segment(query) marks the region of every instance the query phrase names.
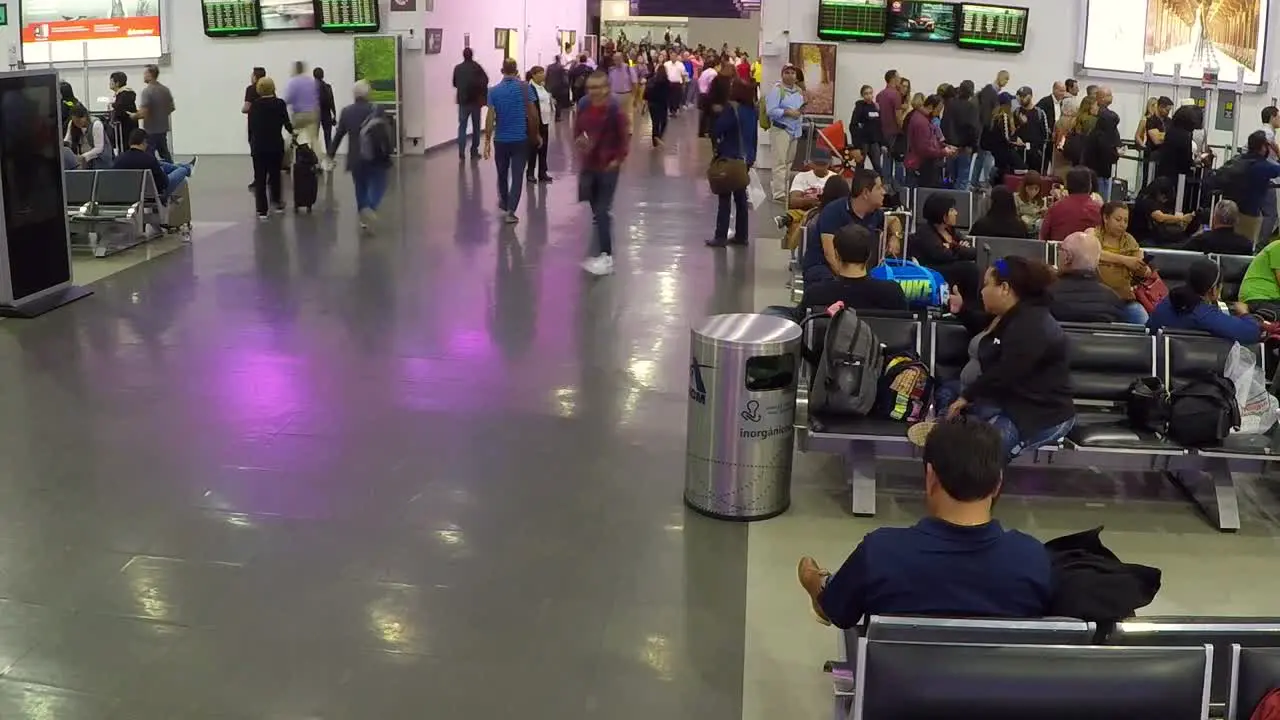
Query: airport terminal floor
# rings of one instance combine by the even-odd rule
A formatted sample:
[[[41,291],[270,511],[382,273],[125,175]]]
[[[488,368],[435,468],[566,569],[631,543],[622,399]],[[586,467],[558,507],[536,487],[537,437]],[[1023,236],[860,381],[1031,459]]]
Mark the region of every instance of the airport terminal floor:
[[[400,162],[375,237],[358,236],[348,177],[339,174],[318,213],[256,222],[247,192],[248,159],[204,158],[192,186],[196,230],[191,244],[93,283],[96,295],[33,321],[0,324],[0,367],[9,381],[1,397],[0,562],[0,718],[55,720],[437,718],[748,720],[830,717],[830,690],[821,664],[835,655],[835,633],[815,622],[795,578],[795,560],[806,552],[833,566],[874,526],[909,523],[923,512],[918,466],[908,464],[882,491],[879,517],[854,519],[834,457],[806,455],[796,463],[794,507],[780,518],[748,525],[705,520],[682,507],[689,326],[710,313],[744,311],[785,300],[785,257],[761,212],[752,248],[707,249],[715,206],[702,178],[708,151],[682,116],[662,150],[650,151],[643,122],[616,201],[617,275],[597,279],[580,271],[591,226],[569,167],[567,126],[552,131],[552,185],[526,186],[518,226],[499,223],[492,162],[459,163],[452,149]],[[1008,488],[996,512],[1005,523],[1045,538],[1099,525],[1122,558],[1163,568],[1164,586],[1150,613],[1274,614],[1280,500],[1260,481],[1242,485],[1242,533],[1220,535],[1159,477],[1048,473]]]

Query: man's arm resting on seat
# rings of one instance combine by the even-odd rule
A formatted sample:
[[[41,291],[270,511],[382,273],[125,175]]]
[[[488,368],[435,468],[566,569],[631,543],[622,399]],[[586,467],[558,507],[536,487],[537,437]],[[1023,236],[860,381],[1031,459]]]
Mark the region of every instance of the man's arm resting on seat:
[[[864,615],[867,573],[865,549],[860,542],[835,575],[830,575],[809,558],[802,559],[799,570],[800,582],[811,598],[814,611],[821,618],[845,630],[857,625]]]

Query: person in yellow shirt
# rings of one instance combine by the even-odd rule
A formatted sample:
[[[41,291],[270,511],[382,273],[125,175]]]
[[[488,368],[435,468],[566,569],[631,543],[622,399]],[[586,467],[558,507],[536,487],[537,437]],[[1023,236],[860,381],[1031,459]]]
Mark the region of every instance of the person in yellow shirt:
[[[753,81],[758,85],[762,82],[763,75],[762,62],[758,58],[752,62],[750,70]]]

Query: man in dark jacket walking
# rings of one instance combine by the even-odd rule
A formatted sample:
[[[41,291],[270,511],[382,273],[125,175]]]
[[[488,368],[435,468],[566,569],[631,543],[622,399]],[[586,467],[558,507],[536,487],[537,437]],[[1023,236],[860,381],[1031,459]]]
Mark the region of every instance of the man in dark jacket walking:
[[[942,123],[945,140],[948,144],[957,148],[957,152],[949,161],[949,176],[954,178],[955,189],[963,191],[969,190],[973,171],[974,154],[977,149],[982,127],[980,123],[978,108],[974,98],[974,83],[970,80],[965,80],[958,86],[955,96],[946,101]]]
[[[337,109],[332,87],[325,79],[325,74],[323,68],[317,67],[313,69],[313,75],[318,87],[319,109],[319,120],[325,145],[325,154],[327,154],[332,143],[332,133],[337,121]],[[326,169],[331,168],[326,161]]]
[[[486,103],[489,80],[482,66],[473,60],[473,50],[466,47],[463,51],[463,61],[454,68],[452,82],[455,89],[458,107],[458,133],[457,137],[459,160],[464,159],[467,136],[467,122],[471,123],[471,158],[476,159],[480,158],[481,112]]]
[[[1009,71],[1005,70],[1000,70],[997,75],[995,82],[984,87],[978,94],[978,111],[979,121],[983,130],[987,129],[991,124],[994,111],[999,105],[999,99],[1010,79]],[[995,168],[995,159],[992,153],[984,150],[979,153],[980,163],[976,180],[977,184],[987,184]]]
[[[564,111],[570,106],[570,97],[568,75],[565,67],[562,63],[562,56],[556,55],[552,63],[546,68],[546,87],[554,100],[554,114],[556,122],[560,120]]]

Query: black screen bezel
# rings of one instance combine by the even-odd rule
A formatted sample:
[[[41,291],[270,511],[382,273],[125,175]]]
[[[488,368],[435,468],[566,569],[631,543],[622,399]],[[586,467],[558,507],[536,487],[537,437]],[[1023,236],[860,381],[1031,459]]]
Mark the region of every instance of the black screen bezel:
[[[201,4],[201,13],[205,36],[213,39],[243,37],[253,37],[262,33],[261,3],[260,0],[250,0],[254,5],[254,13],[257,18],[258,26],[256,30],[239,30],[231,32],[212,32],[208,23],[208,18],[204,10],[204,4],[205,0],[200,0]]]
[[[1006,53],[1016,54],[1025,51],[1027,35],[1030,21],[1030,7],[1007,5],[997,3],[979,2],[961,2],[959,6],[956,22],[957,28],[955,45],[961,49],[975,51]],[[996,46],[965,44],[962,42],[963,30],[963,15],[964,7],[969,5],[995,7],[1008,9],[1021,10],[1025,15],[1024,29],[1021,39],[1021,44],[1015,48],[1011,46]]]
[[[841,35],[824,34],[823,28],[819,24],[815,32],[819,39],[830,42],[846,42],[870,44],[882,44],[888,39],[887,30],[888,9],[887,4],[889,0],[886,1],[882,8],[882,33],[877,37],[853,37]],[[818,0],[818,16],[820,19],[825,0]]]
[[[918,2],[926,4],[950,7],[953,17],[953,27],[956,27],[955,34],[951,39],[945,39],[937,40],[929,38],[901,37],[894,36],[889,33],[888,20],[893,15],[888,6],[894,0],[888,0],[885,11],[886,15],[885,32],[887,40],[897,42],[912,42],[936,45],[955,45],[959,36],[958,25],[960,17],[959,13],[960,3],[940,0],[902,0],[906,2]]]
[[[358,28],[336,27],[332,26],[328,27],[324,25],[321,7],[323,0],[312,0],[316,18],[316,29],[327,34],[358,34],[377,33],[381,31],[382,12],[380,0],[374,0],[375,24],[373,28],[365,27]]]

